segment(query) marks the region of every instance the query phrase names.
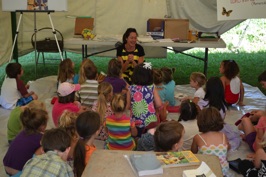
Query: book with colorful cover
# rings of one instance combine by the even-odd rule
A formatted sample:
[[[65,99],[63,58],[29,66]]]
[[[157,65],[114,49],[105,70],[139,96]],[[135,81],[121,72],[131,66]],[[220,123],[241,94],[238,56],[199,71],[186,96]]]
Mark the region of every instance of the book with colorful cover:
[[[156,152],[156,155],[157,159],[161,161],[162,165],[162,167],[166,168],[169,167],[185,166],[198,165],[200,164],[200,160],[190,151],[181,151],[177,152]]]

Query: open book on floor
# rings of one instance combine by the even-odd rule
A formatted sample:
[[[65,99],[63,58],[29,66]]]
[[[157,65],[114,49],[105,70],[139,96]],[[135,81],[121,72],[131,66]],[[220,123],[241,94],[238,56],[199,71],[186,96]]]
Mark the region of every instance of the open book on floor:
[[[202,161],[200,166],[196,169],[186,170],[183,171],[183,177],[216,177],[216,176],[205,162]]]
[[[159,160],[158,161],[154,153],[148,153],[146,154],[138,154],[124,155],[125,159],[126,158],[134,172],[137,176],[153,175],[158,174],[163,174],[163,169]]]
[[[200,164],[200,160],[190,151],[180,151],[178,152],[156,152],[156,155],[157,159],[161,161],[162,165],[164,168],[171,167],[185,166],[198,165]]]

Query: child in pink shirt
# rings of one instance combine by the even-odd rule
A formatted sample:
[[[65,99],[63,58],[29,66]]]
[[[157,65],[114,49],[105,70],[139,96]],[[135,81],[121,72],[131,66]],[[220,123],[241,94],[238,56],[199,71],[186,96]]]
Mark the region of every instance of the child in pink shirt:
[[[81,106],[80,102],[76,101],[74,101],[75,99],[75,91],[77,91],[80,89],[80,85],[78,84],[72,84],[68,82],[64,82],[60,84],[59,83],[58,92],[58,99],[54,104],[52,111],[52,115],[53,121],[56,127],[58,127],[58,121],[60,117],[64,110],[69,110],[70,112],[74,112],[81,113],[87,110],[87,107],[83,106]]]

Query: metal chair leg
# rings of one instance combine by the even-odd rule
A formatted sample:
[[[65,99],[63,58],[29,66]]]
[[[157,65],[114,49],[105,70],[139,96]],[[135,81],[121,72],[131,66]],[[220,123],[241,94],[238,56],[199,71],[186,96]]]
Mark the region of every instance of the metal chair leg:
[[[38,52],[36,63],[37,65],[38,63],[40,52]]]
[[[43,63],[45,67],[45,63],[44,52],[42,52],[43,62]]]

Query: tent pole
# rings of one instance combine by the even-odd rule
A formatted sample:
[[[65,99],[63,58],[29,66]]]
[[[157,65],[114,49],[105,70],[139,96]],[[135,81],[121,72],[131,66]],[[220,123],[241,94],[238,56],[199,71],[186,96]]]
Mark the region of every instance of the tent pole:
[[[16,20],[17,22],[16,17],[16,12],[11,12],[11,22],[12,36],[12,40],[13,42],[16,34],[17,23]],[[16,61],[18,64],[18,49],[17,42],[16,40],[13,52],[13,57]]]

